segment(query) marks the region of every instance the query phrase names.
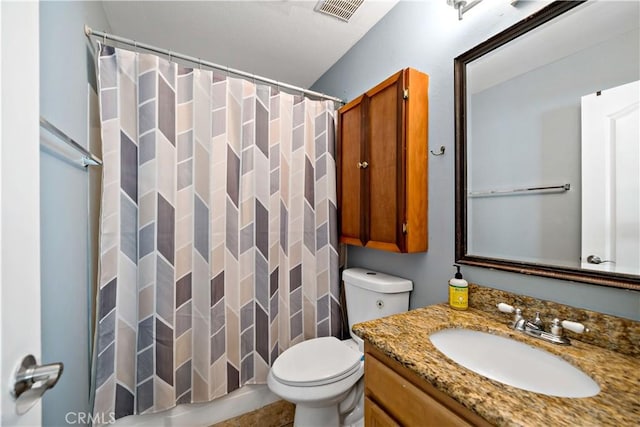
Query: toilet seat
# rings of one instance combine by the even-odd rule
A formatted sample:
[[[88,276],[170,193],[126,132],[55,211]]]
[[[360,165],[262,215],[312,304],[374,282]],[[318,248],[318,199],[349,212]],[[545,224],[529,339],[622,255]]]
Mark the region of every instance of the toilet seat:
[[[304,341],[289,348],[278,357],[274,363],[271,370],[274,378],[281,383],[293,386],[310,387],[334,383],[359,371],[361,363],[362,353],[354,350],[343,343],[335,337],[323,337]]]

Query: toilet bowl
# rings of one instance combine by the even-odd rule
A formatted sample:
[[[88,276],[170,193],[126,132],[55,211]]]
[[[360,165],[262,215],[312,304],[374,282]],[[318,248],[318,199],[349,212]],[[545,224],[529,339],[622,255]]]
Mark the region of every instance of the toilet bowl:
[[[267,377],[268,388],[275,394],[296,405],[294,427],[313,427],[342,426],[359,427],[364,425],[364,361],[362,340],[351,332],[352,339],[341,341],[334,337],[320,337],[301,342],[284,351],[274,362]],[[363,269],[353,268],[343,271],[350,331],[352,324],[401,312],[408,309],[409,292],[413,289],[411,281]]]
[[[344,424],[340,421],[356,407],[361,396],[355,395],[357,387],[353,387],[363,378],[364,368],[363,355],[357,349],[357,344],[349,339],[347,344],[333,337],[323,337],[302,342],[282,353],[274,363],[268,375],[267,382],[268,386],[276,395],[296,405],[294,426],[339,426]],[[350,393],[354,395],[349,399],[352,405],[340,405]]]

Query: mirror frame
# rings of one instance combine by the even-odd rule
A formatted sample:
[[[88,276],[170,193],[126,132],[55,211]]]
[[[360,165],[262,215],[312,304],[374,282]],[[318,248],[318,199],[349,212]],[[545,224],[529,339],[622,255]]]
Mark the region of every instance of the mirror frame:
[[[467,254],[467,139],[466,124],[467,116],[466,93],[466,65],[471,62],[543,24],[584,3],[587,0],[569,1],[560,0],[552,3],[460,55],[454,59],[455,163],[455,255],[456,263],[524,274],[612,287],[640,290],[640,276],[610,272],[597,271],[512,260],[471,255]]]

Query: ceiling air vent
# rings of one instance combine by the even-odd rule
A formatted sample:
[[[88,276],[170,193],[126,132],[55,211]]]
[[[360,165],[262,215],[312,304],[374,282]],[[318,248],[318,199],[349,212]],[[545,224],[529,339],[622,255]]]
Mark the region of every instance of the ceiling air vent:
[[[348,22],[353,15],[365,0],[320,0],[314,9],[319,12],[339,19],[343,21]]]

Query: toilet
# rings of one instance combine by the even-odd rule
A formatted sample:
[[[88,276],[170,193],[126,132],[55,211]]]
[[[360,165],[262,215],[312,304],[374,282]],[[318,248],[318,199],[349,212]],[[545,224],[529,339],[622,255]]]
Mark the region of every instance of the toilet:
[[[345,288],[345,294],[351,339],[341,341],[334,337],[320,337],[301,342],[284,351],[275,361],[268,374],[267,383],[270,390],[283,399],[296,404],[294,427],[364,426],[364,366],[363,341],[351,331],[353,324],[402,312],[408,310],[409,294],[412,289],[412,281],[361,268],[351,268],[343,271],[342,277]]]

